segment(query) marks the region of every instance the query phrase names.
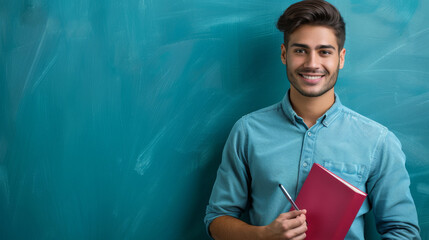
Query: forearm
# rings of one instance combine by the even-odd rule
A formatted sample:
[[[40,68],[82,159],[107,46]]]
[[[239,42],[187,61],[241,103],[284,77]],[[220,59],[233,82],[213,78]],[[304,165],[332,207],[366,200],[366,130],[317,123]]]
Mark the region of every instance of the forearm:
[[[253,240],[262,239],[262,234],[264,230],[264,227],[250,225],[236,218],[229,216],[222,216],[213,220],[213,221],[210,225],[210,232],[213,238],[217,240],[227,240],[242,239]]]

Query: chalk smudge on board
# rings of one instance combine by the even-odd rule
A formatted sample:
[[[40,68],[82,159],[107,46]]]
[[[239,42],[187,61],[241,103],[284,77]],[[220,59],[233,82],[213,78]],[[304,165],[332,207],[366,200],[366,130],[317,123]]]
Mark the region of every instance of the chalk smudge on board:
[[[55,55],[45,68],[40,76],[37,80],[33,85],[31,93],[32,92],[34,92],[36,88],[40,85],[41,81],[44,80],[47,74],[55,64],[57,60],[57,55]]]
[[[382,56],[369,65],[369,69],[370,68],[374,66],[378,63],[384,59],[388,56],[389,56],[400,49],[408,45],[410,45],[410,41],[417,38],[421,35],[429,31],[429,28],[426,28],[410,36],[405,43],[399,45]]]
[[[150,143],[146,146],[137,159],[137,161],[136,165],[134,169],[139,175],[144,175],[147,169],[151,166],[152,162],[152,158],[154,151],[155,148],[168,131],[171,125],[170,123],[168,126],[164,126],[156,135]]]
[[[416,188],[418,192],[426,195],[429,195],[429,184],[423,183],[418,183]]]
[[[33,74],[34,70],[34,66],[36,65],[40,57],[41,53],[41,49],[44,44],[48,26],[49,25],[45,24],[44,32],[43,33],[40,40],[34,57],[31,65],[27,74],[27,76],[24,85],[24,91],[27,87],[27,85],[29,80]]]

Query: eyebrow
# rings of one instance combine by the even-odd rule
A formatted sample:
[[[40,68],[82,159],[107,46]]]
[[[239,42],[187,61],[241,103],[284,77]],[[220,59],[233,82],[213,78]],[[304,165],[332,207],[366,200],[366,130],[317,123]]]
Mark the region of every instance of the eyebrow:
[[[320,45],[316,46],[317,51],[319,49],[335,49],[333,50],[337,49],[333,46],[328,44],[329,45]],[[297,47],[309,49],[311,48],[307,45],[305,44],[295,43],[294,43],[290,46],[293,47]]]

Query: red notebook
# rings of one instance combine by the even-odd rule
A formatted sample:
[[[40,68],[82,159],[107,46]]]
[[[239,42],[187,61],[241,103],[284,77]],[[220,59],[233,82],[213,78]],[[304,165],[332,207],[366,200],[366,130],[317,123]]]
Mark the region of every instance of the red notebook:
[[[367,195],[367,194],[345,181],[319,164],[315,163],[312,167],[309,174],[300,191],[296,200],[296,205],[301,209],[307,209],[306,217],[308,226],[306,234],[306,239],[324,239],[335,240],[344,239]]]

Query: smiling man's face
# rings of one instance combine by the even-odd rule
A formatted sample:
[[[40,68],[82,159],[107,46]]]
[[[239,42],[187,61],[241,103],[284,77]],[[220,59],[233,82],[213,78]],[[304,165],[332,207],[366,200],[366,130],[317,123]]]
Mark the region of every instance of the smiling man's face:
[[[321,26],[303,25],[292,33],[289,37],[287,49],[282,44],[282,62],[286,65],[288,78],[291,84],[291,91],[296,91],[302,95],[308,97],[318,97],[334,90],[334,86],[337,80],[339,69],[343,69],[344,63],[345,49],[338,50],[338,45],[336,37],[333,30],[327,27]]]

